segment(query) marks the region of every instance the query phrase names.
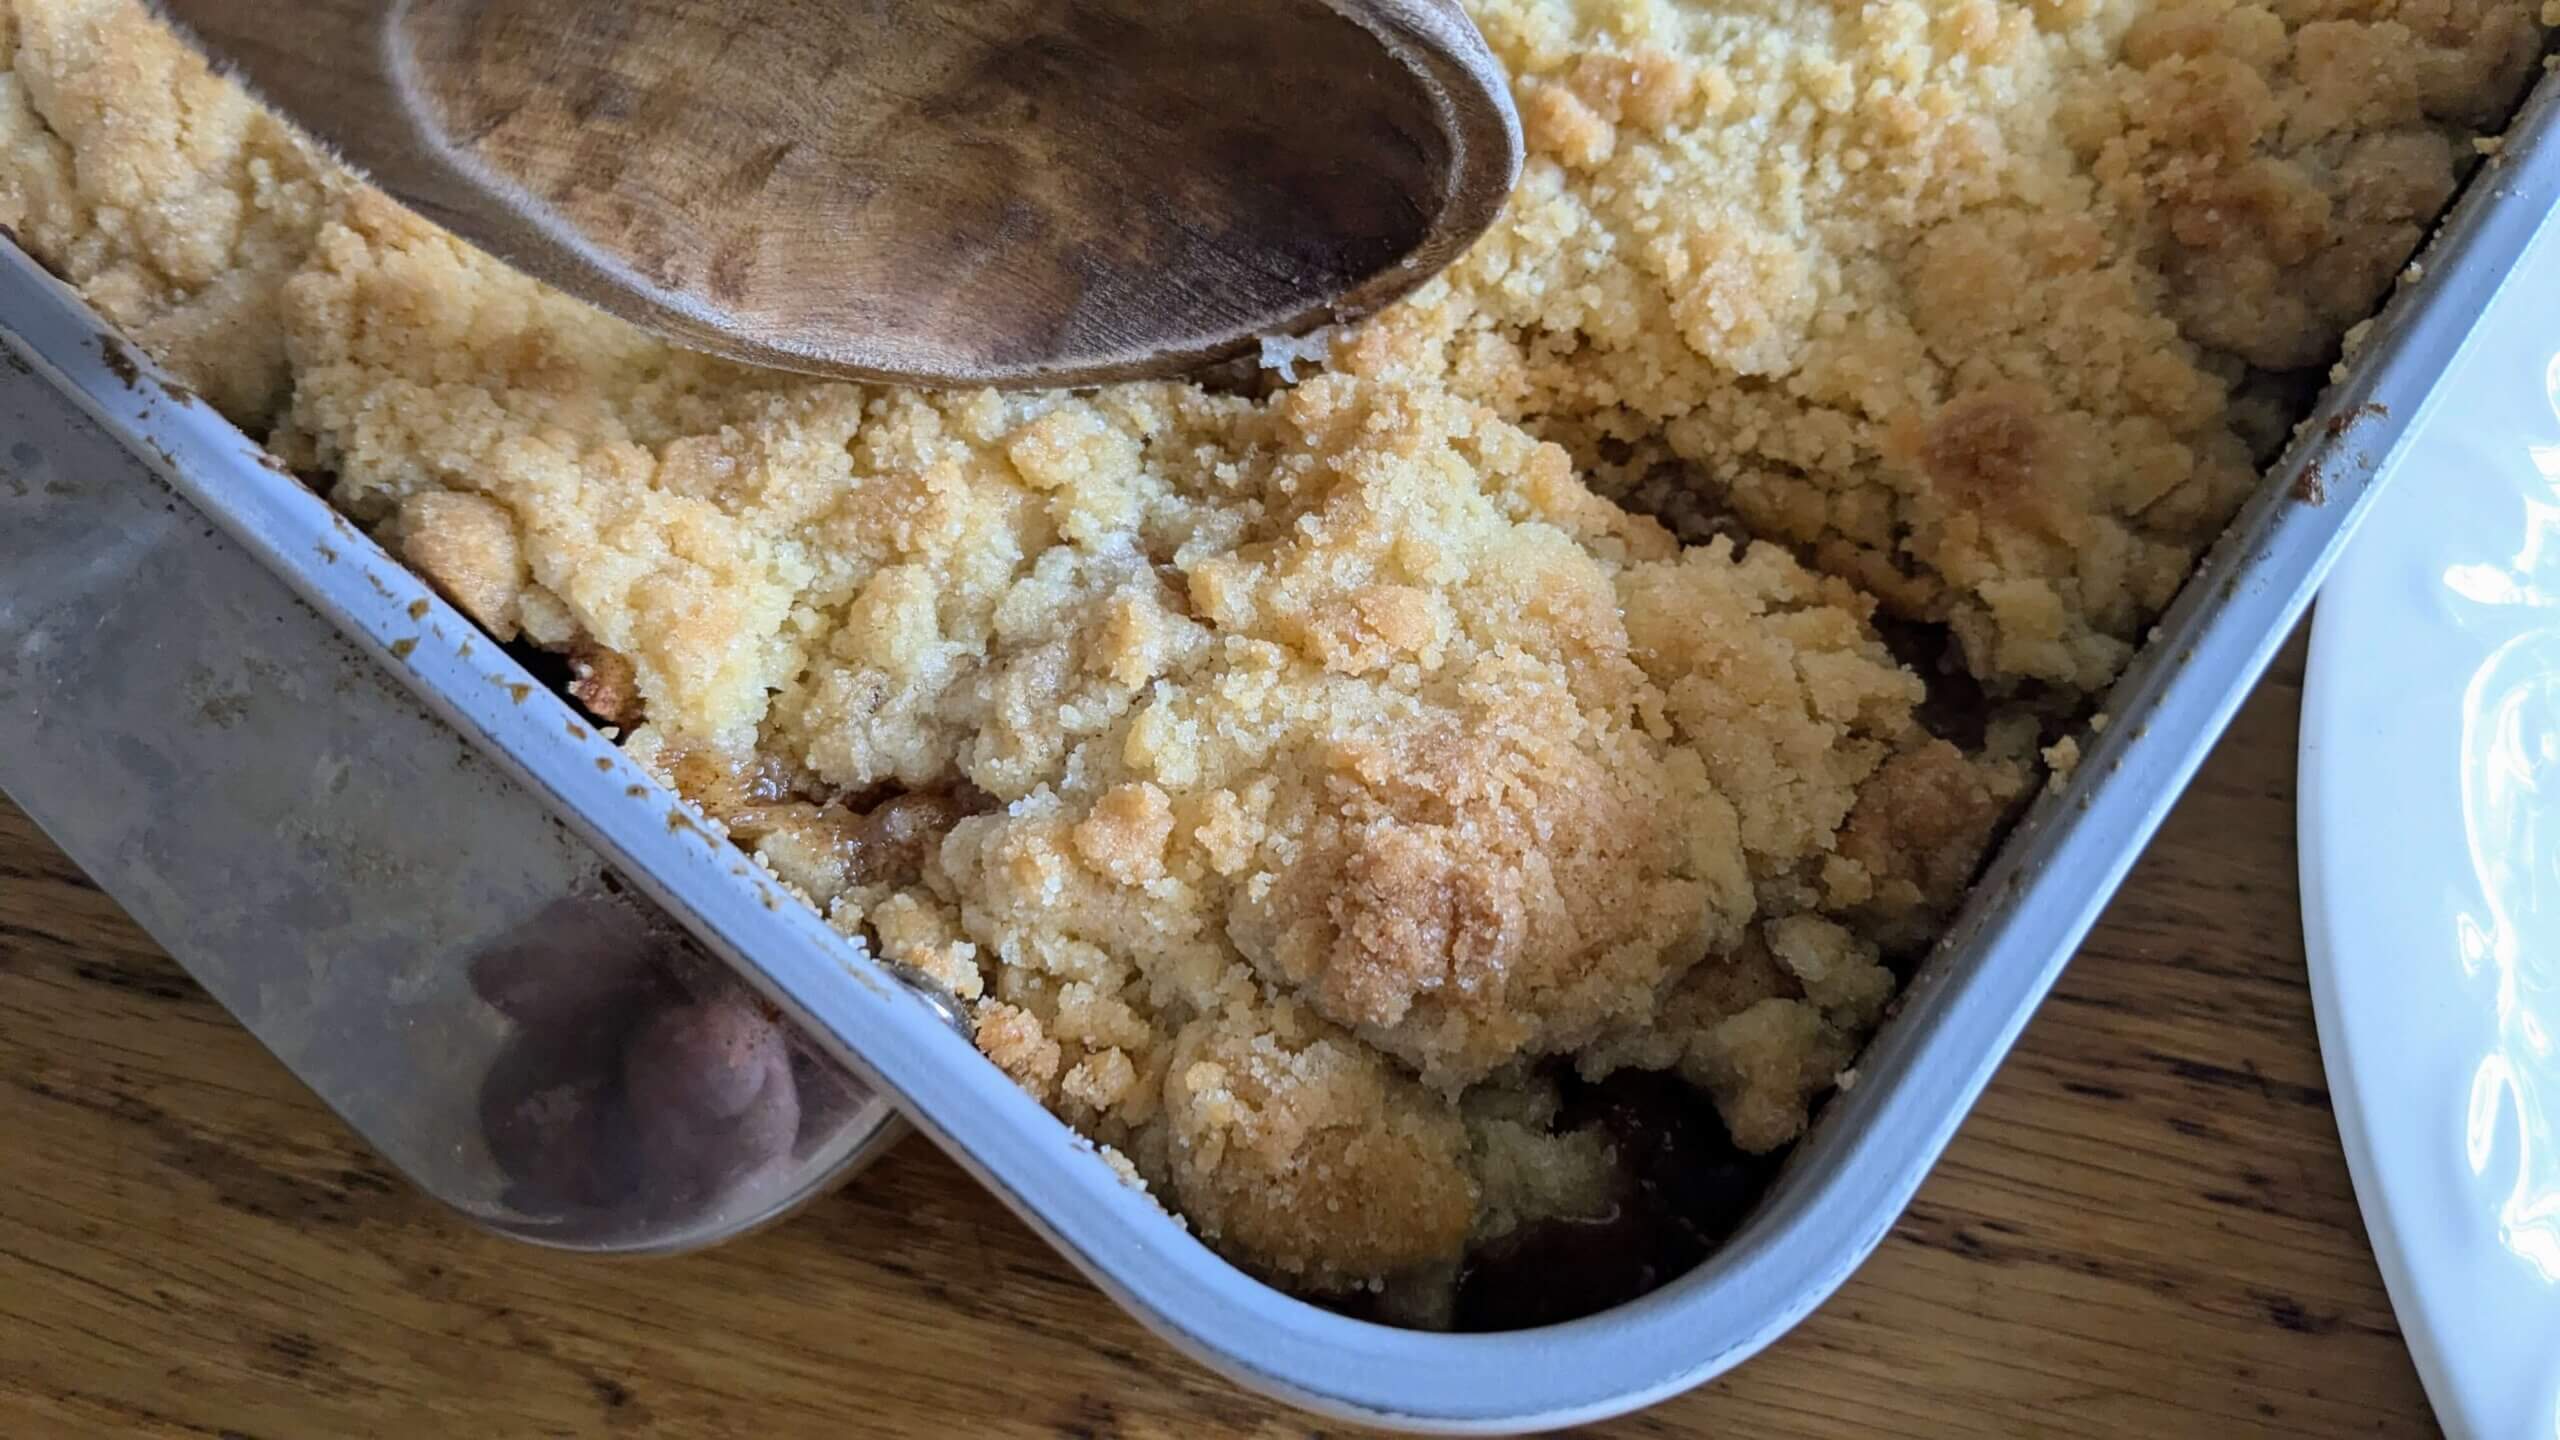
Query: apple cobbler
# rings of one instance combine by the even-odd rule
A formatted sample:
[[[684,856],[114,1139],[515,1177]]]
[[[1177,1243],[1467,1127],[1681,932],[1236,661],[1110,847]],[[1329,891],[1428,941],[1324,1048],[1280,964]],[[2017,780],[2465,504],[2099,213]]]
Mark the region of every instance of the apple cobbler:
[[[1486,1319],[1459,1278],[1470,1257],[1575,1253],[1556,1226],[1607,1227],[1650,1206],[1707,1226],[1660,1167],[1756,1177],[1851,1062],[2009,815],[2233,510],[2537,65],[2547,19],[2517,0],[1469,0],[1515,83],[1531,158],[1504,220],[1454,268],[1384,314],[1325,336],[1313,369],[1059,394],[927,393],[754,372],[672,348],[510,272],[349,178],[193,60],[130,0],[0,0],[0,222],[498,638],[558,657],[567,692],[845,934],[958,996],[984,1053],[1240,1264],[1304,1293],[1350,1295],[1415,1324]]]

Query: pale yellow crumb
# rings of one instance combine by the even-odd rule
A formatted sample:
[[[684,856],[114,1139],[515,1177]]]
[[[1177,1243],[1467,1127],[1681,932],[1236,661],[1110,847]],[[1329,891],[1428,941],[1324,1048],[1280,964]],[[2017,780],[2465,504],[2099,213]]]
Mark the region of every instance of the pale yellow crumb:
[[[2061,794],[2077,768],[2081,757],[2080,746],[2075,738],[2066,735],[2043,749],[2040,755],[2048,769],[2046,788],[2050,793]]]

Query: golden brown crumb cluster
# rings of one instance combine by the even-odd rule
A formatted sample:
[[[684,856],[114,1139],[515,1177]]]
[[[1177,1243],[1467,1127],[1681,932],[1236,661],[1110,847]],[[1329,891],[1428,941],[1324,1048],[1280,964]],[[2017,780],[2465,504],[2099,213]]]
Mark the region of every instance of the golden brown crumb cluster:
[[[842,929],[960,996],[992,1061],[1120,1157],[1227,1254],[1312,1289],[1447,1278],[1467,1248],[1534,1219],[1606,1212],[1622,1182],[1606,1139],[1560,1122],[1557,1074],[1668,1069],[1706,1091],[1742,1147],[1783,1145],[1878,1021],[1894,986],[1883,959],[1928,941],[2031,776],[2032,725],[1952,744],[1920,723],[1928,687],[1885,648],[1878,619],[1947,626],[1983,687],[2085,697],[2104,685],[2245,492],[2289,373],[2317,367],[2378,296],[2538,53],[2540,28],[2500,0],[2076,0],[1874,3],[1483,0],[1472,7],[1515,78],[1533,159],[1506,218],[1452,273],[1338,340],[1319,372],[1254,399],[1171,383],[1066,395],[927,394],[755,373],[673,349],[509,272],[340,174],[181,52],[130,0],[0,0],[0,219],[154,352],[304,470],[490,631],[569,655],[577,698]]]
[[[2541,28],[2517,0],[2096,0],[1721,4],[1507,0],[1471,6],[1516,81],[1533,160],[1506,222],[1441,282],[1354,338],[1344,362],[1366,373],[1434,376],[1567,445],[1602,487],[1697,527],[1728,516],[1860,584],[1898,615],[1953,625],[1973,673],[1997,687],[2103,688],[2253,482],[2252,446],[2277,429],[2250,371],[2317,371],[2348,324],[2365,317],[2449,194],[2473,132],[2497,125],[2532,72]]]
[[[0,46],[8,57],[0,90],[0,219],[55,271],[77,284],[95,307],[230,414],[254,422],[269,415],[288,387],[278,293],[347,189],[345,178],[320,163],[287,131],[167,40],[136,3],[15,3],[0,4]]]

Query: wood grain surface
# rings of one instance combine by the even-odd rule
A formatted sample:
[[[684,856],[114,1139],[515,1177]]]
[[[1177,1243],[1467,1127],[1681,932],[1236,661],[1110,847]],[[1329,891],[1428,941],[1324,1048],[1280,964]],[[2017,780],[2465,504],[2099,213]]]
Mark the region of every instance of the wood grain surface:
[[[699,350],[793,370],[927,383],[1064,385],[1180,373],[1284,334],[1374,310],[1452,262],[1500,213],[1523,159],[1508,77],[1456,0],[947,0],[403,0],[155,0],[222,65],[394,197],[539,279]]]
[[[921,1141],[908,1143],[846,1192],[779,1229],[710,1254],[669,1261],[605,1262],[540,1253],[472,1233],[400,1184],[32,829],[0,805],[0,1436],[638,1435],[1148,1437],[1333,1433],[1226,1384],[1150,1338]],[[2316,1055],[2296,905],[2293,786],[2299,645],[2256,696],[1886,1246],[1811,1320],[1757,1361],[1697,1393],[1586,1433],[1615,1437],[2337,1436],[2433,1433],[2357,1219]]]

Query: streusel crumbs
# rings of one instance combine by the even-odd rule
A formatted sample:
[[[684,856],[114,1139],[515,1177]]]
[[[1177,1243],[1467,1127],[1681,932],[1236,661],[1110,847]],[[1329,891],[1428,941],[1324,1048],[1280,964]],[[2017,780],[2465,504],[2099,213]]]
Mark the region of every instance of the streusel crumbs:
[[[1559,1087],[1641,1068],[1698,1086],[1744,1150],[1783,1146],[1852,1063],[1895,991],[1889,963],[1928,944],[2034,775],[2037,719],[2095,697],[2250,488],[2291,402],[2376,300],[2535,67],[2542,27],[2501,0],[1979,0],[1827,6],[1788,0],[1481,0],[1469,5],[1514,77],[1532,159],[1505,219],[1451,272],[1373,321],[1274,350],[1267,398],[1161,383],[1070,394],[930,394],[753,372],[674,349],[507,271],[347,177],[188,56],[130,0],[0,0],[0,220],[143,345],[304,472],[489,631],[568,656],[574,697],[847,934],[937,980],[971,1008],[980,1049],[1243,1265],[1311,1291],[1388,1290],[1407,1317],[1433,1322],[1467,1253],[1545,1219],[1613,1213],[1627,1184],[1617,1142],[1570,1117]],[[1941,630],[1993,716],[1966,729],[1932,721],[1932,687],[1887,645],[1887,626]]]

